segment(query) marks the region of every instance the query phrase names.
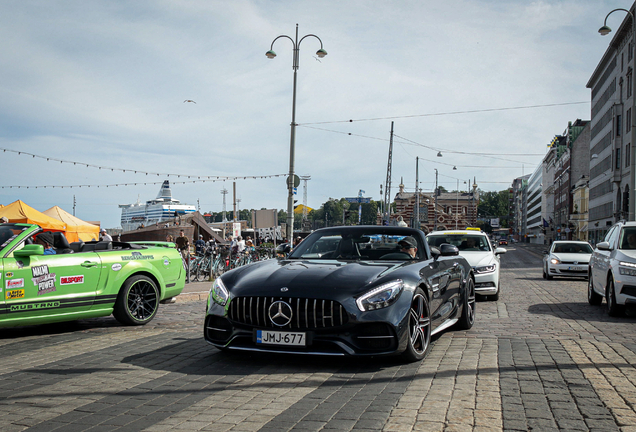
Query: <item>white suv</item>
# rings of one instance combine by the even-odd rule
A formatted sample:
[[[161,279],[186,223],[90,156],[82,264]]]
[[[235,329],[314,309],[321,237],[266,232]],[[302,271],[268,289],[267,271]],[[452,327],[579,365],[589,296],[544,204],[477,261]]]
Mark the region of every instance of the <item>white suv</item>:
[[[600,305],[604,296],[607,302],[608,311],[611,316],[618,316],[623,314],[625,305],[630,304],[636,304],[636,222],[621,222],[614,225],[608,232],[603,242],[598,243],[590,260],[589,269],[588,296],[588,302],[593,305]]]
[[[473,267],[475,276],[475,292],[480,295],[487,296],[493,300],[498,300],[500,289],[500,260],[499,255],[506,253],[506,249],[502,248],[494,248],[490,242],[488,236],[479,230],[451,230],[447,231],[434,231],[426,236],[429,246],[433,246],[438,247],[442,244],[447,243],[455,246],[459,249],[459,253]]]

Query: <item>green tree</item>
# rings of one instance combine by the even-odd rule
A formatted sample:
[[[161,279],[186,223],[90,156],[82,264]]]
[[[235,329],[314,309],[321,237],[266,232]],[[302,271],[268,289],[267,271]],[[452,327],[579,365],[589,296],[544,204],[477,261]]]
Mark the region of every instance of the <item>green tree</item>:
[[[500,218],[501,227],[508,227],[509,205],[509,192],[507,189],[499,192],[490,191],[492,192],[482,192],[480,189],[480,201],[478,209],[478,215],[481,217],[496,218]]]

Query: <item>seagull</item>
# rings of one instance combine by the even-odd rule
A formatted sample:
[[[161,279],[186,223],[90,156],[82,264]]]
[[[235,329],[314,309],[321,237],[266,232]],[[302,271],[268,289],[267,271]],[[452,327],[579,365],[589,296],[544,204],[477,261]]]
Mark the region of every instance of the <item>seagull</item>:
[[[192,100],[188,99],[183,101],[185,102],[184,103],[188,102],[193,103],[197,104],[196,103],[196,102]]]

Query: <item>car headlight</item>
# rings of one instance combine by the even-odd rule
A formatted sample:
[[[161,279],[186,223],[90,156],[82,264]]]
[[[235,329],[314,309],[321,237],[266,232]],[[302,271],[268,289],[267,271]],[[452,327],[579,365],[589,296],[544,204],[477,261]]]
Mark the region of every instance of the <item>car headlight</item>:
[[[355,301],[360,311],[371,311],[387,307],[394,303],[403,289],[404,285],[403,280],[396,280],[373,289],[360,297]]]
[[[474,269],[475,273],[479,274],[488,273],[494,272],[496,269],[496,265],[494,264],[489,265],[476,267]]]
[[[555,258],[551,258],[550,261],[553,264],[561,264],[561,261],[559,259]]]
[[[220,278],[216,278],[210,290],[210,294],[213,300],[218,304],[222,306],[225,306],[229,298],[229,293]]]
[[[636,276],[636,265],[635,263],[623,262],[619,262],[619,271],[620,275]]]

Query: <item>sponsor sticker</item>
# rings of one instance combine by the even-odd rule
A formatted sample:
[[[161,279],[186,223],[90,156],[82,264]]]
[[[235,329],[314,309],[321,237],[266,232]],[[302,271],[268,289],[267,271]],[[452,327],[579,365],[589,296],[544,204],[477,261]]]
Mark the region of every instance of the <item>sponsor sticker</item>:
[[[6,299],[8,300],[24,298],[25,294],[25,290],[24,289],[20,289],[18,290],[14,290],[6,291]]]
[[[6,278],[10,278],[13,277],[14,273],[13,275],[13,272],[7,272],[5,275]]]
[[[165,266],[169,266],[170,262],[168,258],[164,258],[164,261],[163,262]]]
[[[6,280],[6,285],[5,285],[7,289],[20,288],[24,287],[24,279],[23,278],[19,279]]]
[[[78,275],[76,276],[68,276],[60,277],[60,285],[81,284],[84,282],[84,275]]]
[[[55,282],[56,278],[56,273],[50,273],[49,270],[48,265],[41,265],[32,267],[32,272],[33,276],[32,281],[38,288],[37,296],[57,291],[56,290]]]
[[[116,263],[111,266],[111,267],[113,271],[117,271],[121,270],[122,266],[121,264],[117,263]]]
[[[132,252],[130,256],[121,256],[122,261],[139,260],[150,260],[154,259],[154,255],[143,255],[142,253],[138,252]]]

